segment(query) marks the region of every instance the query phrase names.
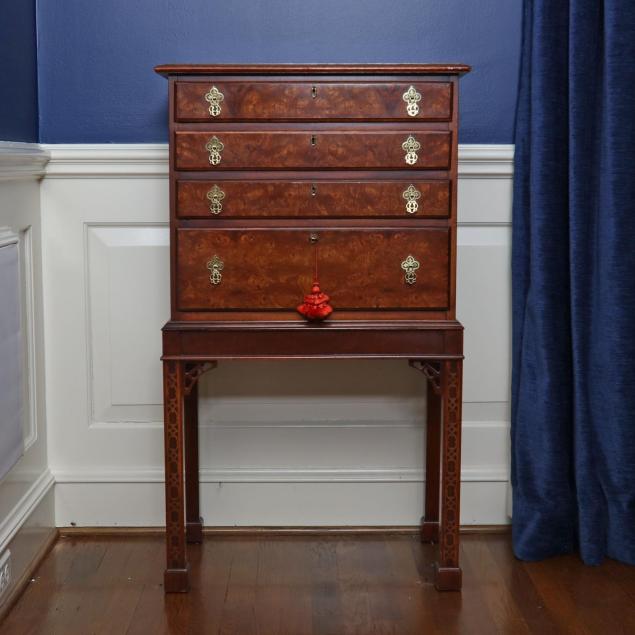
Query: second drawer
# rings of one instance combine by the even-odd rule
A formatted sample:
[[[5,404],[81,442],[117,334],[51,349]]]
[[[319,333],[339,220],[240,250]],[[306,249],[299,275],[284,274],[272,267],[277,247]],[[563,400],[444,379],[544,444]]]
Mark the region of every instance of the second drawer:
[[[448,170],[450,164],[452,132],[439,130],[375,130],[278,130],[262,131],[229,129],[218,127],[205,132],[197,131],[176,131],[174,144],[175,148],[174,167],[178,170],[214,170],[237,169],[241,170],[300,169],[424,169]]]
[[[257,217],[280,218],[352,217],[356,218],[373,217],[448,217],[450,208],[450,184],[449,180],[423,181],[416,180],[408,181],[344,181],[306,180],[299,181],[267,180],[176,180],[176,204],[177,216],[184,218],[253,218]]]

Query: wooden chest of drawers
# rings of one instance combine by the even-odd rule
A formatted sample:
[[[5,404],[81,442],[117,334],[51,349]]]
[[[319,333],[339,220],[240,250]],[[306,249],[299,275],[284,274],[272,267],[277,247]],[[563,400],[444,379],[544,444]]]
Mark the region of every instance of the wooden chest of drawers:
[[[169,79],[171,291],[171,319],[164,329],[166,436],[166,500],[168,548],[167,591],[187,588],[185,540],[199,540],[202,525],[198,513],[196,379],[218,360],[239,358],[404,357],[429,380],[426,510],[422,532],[425,539],[440,539],[439,588],[460,588],[458,561],[458,495],[460,471],[460,422],[462,327],[455,320],[458,76],[470,69],[460,65],[326,65],[304,66],[175,65],[155,68]],[[313,281],[316,260],[320,282],[334,310],[326,322],[310,323],[296,310]]]

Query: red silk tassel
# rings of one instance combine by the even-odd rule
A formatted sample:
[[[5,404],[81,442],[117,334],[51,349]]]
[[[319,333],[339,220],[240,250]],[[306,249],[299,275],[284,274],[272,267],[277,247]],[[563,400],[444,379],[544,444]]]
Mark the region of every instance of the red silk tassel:
[[[316,245],[315,250],[315,263],[314,280],[310,294],[304,296],[304,303],[297,307],[298,312],[304,316],[307,320],[314,321],[324,320],[332,313],[333,309],[329,303],[330,297],[321,291],[318,279],[318,250]]]

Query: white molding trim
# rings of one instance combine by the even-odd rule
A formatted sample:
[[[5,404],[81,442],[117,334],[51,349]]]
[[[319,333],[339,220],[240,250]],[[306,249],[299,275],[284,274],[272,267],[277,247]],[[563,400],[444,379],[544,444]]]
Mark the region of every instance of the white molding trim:
[[[261,468],[248,467],[242,468],[200,469],[200,483],[292,483],[389,482],[424,482],[424,470],[397,467],[389,468],[325,468],[309,467],[301,469],[293,468]],[[128,469],[103,469],[57,470],[53,468],[56,483],[164,483],[164,468]],[[461,475],[462,482],[507,482],[509,478],[508,468],[504,466],[484,466],[463,467]]]
[[[168,178],[168,144],[45,144],[40,147],[51,156],[46,169],[46,178]],[[514,146],[501,144],[460,144],[459,149],[459,161],[458,170],[460,178],[511,178],[513,174],[513,164]]]
[[[6,517],[0,524],[0,552],[4,550],[8,544],[23,525],[26,520],[46,495],[55,482],[54,477],[50,470],[45,469],[16,504]]]
[[[168,144],[46,144],[42,146],[50,153],[51,158],[46,171],[46,178],[163,178],[168,177]]]
[[[458,171],[459,179],[471,179],[496,178],[509,179],[513,178],[514,162],[514,145],[510,144],[459,144]]]
[[[24,179],[42,178],[45,174],[45,169],[49,159],[49,154],[47,150],[38,143],[31,143],[0,141],[0,181]]]

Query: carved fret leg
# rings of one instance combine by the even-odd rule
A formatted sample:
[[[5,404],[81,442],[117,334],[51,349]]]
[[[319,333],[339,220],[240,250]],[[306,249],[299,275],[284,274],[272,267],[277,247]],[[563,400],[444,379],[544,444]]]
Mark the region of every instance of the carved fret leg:
[[[441,516],[439,532],[439,561],[437,566],[435,586],[439,590],[460,590],[462,582],[462,574],[459,564],[460,489],[461,483],[461,417],[462,395],[462,360],[448,360],[442,362],[441,369],[442,438],[441,479]]]
[[[188,543],[202,543],[202,533],[203,521],[200,516],[199,507],[199,468],[198,417],[198,386],[195,382],[186,398],[184,406],[185,416],[184,436],[185,454],[186,524],[186,538]]]
[[[437,542],[439,534],[440,481],[440,456],[441,448],[440,444],[441,422],[441,400],[438,389],[432,382],[428,380],[427,387],[427,417],[426,428],[425,509],[421,525],[421,542]]]
[[[166,533],[167,565],[164,576],[164,592],[186,592],[189,588],[188,574],[189,568],[186,557],[186,549],[184,515],[184,472],[183,457],[184,445],[183,440],[184,367],[181,362],[169,360],[163,362],[164,382],[164,418]]]

